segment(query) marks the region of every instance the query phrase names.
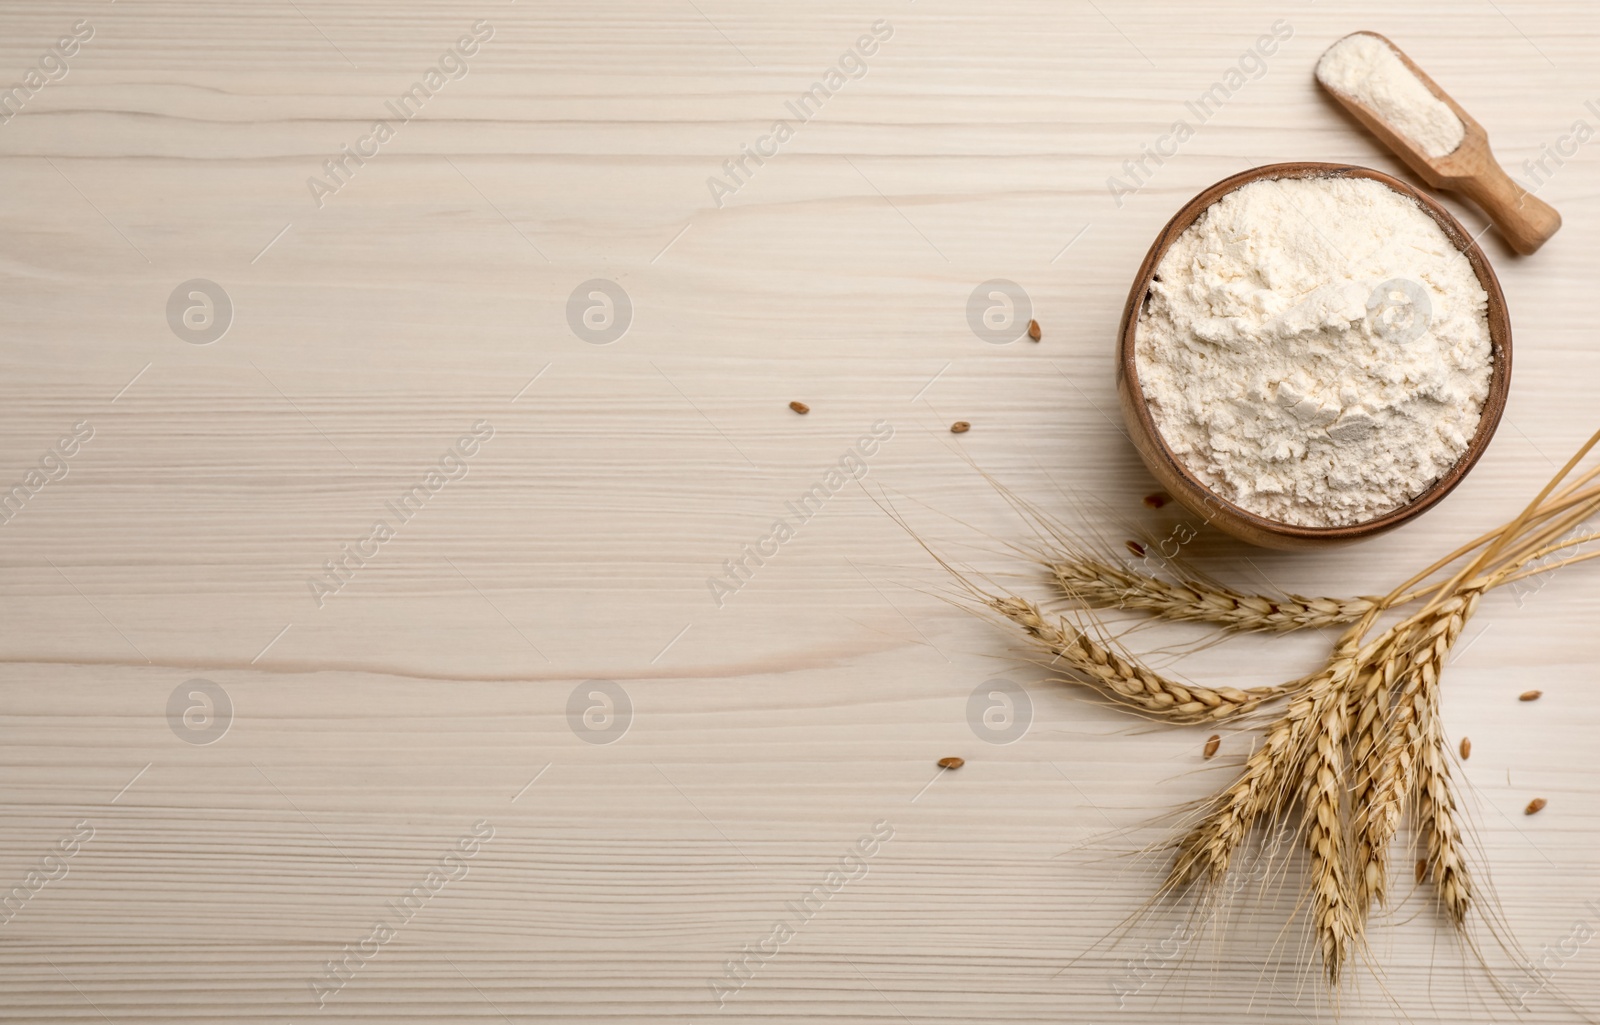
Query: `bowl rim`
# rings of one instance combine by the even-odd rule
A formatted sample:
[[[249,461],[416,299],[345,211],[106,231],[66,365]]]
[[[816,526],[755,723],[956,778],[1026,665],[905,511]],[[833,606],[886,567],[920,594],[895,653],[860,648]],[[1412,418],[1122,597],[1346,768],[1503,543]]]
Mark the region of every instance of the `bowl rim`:
[[[1336,542],[1367,538],[1399,526],[1431,508],[1455,489],[1482,456],[1500,423],[1508,399],[1512,365],[1511,326],[1501,285],[1481,247],[1446,207],[1413,186],[1382,171],[1360,165],[1316,162],[1283,162],[1254,167],[1222,179],[1198,193],[1173,216],[1157,235],[1134,278],[1119,326],[1118,371],[1127,401],[1122,404],[1125,415],[1136,420],[1128,425],[1152,441],[1155,455],[1203,501],[1255,532],[1303,542]],[[1410,501],[1374,519],[1340,526],[1304,526],[1270,519],[1229,502],[1197,478],[1168,446],[1151,413],[1137,373],[1135,340],[1140,312],[1149,293],[1156,267],[1173,242],[1206,211],[1225,195],[1255,180],[1312,177],[1363,178],[1377,181],[1412,200],[1434,220],[1468,260],[1487,295],[1486,316],[1490,337],[1492,365],[1489,389],[1476,430],[1467,447],[1451,468]],[[1147,463],[1153,454],[1138,446]]]

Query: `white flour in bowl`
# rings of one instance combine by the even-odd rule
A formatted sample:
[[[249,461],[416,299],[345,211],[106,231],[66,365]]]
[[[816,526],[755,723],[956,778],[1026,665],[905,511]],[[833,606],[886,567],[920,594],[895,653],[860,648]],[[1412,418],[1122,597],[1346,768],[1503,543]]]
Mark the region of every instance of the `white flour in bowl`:
[[[1314,74],[1325,87],[1361,102],[1429,157],[1442,157],[1456,150],[1465,138],[1465,126],[1453,110],[1431,91],[1395,53],[1387,41],[1368,33],[1355,33],[1340,40],[1323,53]]]
[[[1195,476],[1222,498],[1271,520],[1312,527],[1350,525],[1373,519],[1410,501],[1450,469],[1469,446],[1489,391],[1493,360],[1484,291],[1470,264],[1433,219],[1411,199],[1370,178],[1263,179],[1239,187],[1214,204],[1176,239],[1160,261],[1135,331],[1135,359],[1139,384],[1164,442]]]

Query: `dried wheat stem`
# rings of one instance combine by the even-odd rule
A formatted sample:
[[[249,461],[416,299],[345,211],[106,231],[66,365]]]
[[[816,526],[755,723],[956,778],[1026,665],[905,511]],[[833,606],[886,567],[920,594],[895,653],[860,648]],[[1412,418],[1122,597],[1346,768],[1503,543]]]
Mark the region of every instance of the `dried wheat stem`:
[[[1143,611],[1167,620],[1211,623],[1235,631],[1287,632],[1300,629],[1347,624],[1360,618],[1378,606],[1375,598],[1313,598],[1292,594],[1274,598],[1241,592],[1209,582],[1188,581],[1180,585],[1091,558],[1076,558],[1047,564],[1056,583],[1066,596],[1086,607]]]
[[[1235,688],[1210,688],[1181,683],[1162,676],[1133,658],[1104,645],[1059,617],[1053,622],[1045,618],[1036,605],[1018,597],[995,597],[988,599],[989,606],[1018,625],[1052,656],[1052,664],[1063,664],[1119,702],[1157,716],[1181,722],[1221,721],[1250,711],[1264,702],[1294,691],[1296,684],[1242,690]]]

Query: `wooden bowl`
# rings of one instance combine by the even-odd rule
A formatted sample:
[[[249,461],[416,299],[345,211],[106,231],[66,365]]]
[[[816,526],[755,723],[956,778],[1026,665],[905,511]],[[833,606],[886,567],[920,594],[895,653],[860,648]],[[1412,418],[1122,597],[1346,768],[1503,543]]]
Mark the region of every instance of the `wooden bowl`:
[[[1507,400],[1511,369],[1511,330],[1502,289],[1483,252],[1453,215],[1433,199],[1389,175],[1366,167],[1312,162],[1292,162],[1257,167],[1222,180],[1198,194],[1167,223],[1148,252],[1130,290],[1119,331],[1117,380],[1120,403],[1132,440],[1149,469],[1174,498],[1224,532],[1252,544],[1279,549],[1306,549],[1353,543],[1386,532],[1422,514],[1449,494],[1478,460],[1495,433]],[[1155,270],[1171,244],[1211,206],[1228,193],[1255,180],[1312,177],[1368,178],[1379,182],[1414,201],[1439,224],[1449,239],[1463,252],[1488,296],[1487,315],[1493,362],[1489,391],[1475,434],[1454,467],[1411,501],[1375,519],[1347,526],[1313,527],[1279,522],[1244,509],[1211,492],[1169,449],[1156,426],[1139,382],[1135,357],[1135,335],[1141,310],[1148,298]]]

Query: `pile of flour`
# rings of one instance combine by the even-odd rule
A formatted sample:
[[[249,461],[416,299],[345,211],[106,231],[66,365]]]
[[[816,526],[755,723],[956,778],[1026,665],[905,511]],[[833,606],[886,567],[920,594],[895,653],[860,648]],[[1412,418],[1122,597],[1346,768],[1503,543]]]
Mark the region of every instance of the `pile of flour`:
[[[1451,108],[1442,101],[1404,64],[1385,40],[1367,33],[1355,33],[1340,40],[1324,53],[1315,70],[1316,77],[1328,89],[1353,98],[1378,114],[1389,126],[1430,157],[1442,157],[1456,150],[1465,138],[1465,126]]]
[[[1410,199],[1372,179],[1324,177],[1254,181],[1226,195],[1179,236],[1161,260],[1136,328],[1135,351],[1138,380],[1167,447],[1209,488],[1232,503],[1270,519],[1305,526],[1347,525],[1371,520],[1408,502],[1451,468],[1469,445],[1488,394],[1492,361],[1485,294],[1471,266],[1434,220]]]

